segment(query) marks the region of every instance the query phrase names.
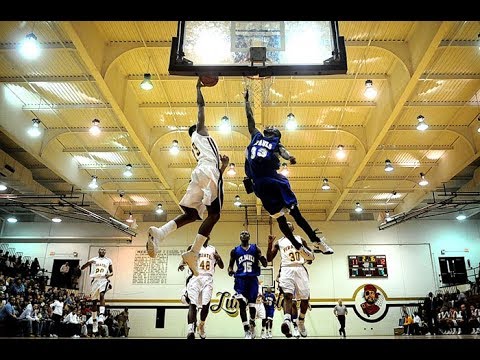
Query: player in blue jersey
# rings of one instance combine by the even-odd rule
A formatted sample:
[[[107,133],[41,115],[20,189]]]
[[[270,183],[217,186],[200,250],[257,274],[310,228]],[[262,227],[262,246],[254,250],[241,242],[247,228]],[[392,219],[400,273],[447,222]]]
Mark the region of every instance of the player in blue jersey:
[[[264,295],[264,303],[266,314],[266,320],[267,318],[266,327],[266,338],[272,338],[272,329],[274,314],[276,303],[276,298],[274,293],[271,287],[267,287],[266,291]]]
[[[240,311],[240,315],[245,333],[245,339],[253,338],[255,333],[255,326],[256,310],[255,305],[258,293],[259,286],[258,277],[260,274],[260,269],[259,262],[263,267],[267,267],[267,261],[256,244],[249,244],[250,236],[249,232],[245,230],[240,233],[240,238],[241,244],[231,250],[228,271],[229,276],[234,276],[235,280],[234,285],[235,292],[234,296],[239,303]],[[250,319],[250,324],[249,324],[246,311],[247,303],[249,307]],[[236,264],[236,271],[234,271],[234,264]]]
[[[289,228],[285,214],[289,213],[304,231],[312,242],[315,251],[325,254],[332,254],[335,252],[326,243],[323,236],[318,237],[316,232],[312,228],[300,212],[296,197],[291,188],[288,179],[277,171],[280,167],[279,156],[289,161],[292,165],[296,163],[295,157],[290,154],[280,142],[281,134],[277,128],[270,126],[265,128],[263,134],[255,127],[255,122],[249,99],[248,89],[245,94],[245,106],[249,132],[251,136],[251,141],[247,148],[245,166],[246,176],[252,181],[253,189],[257,197],[261,199],[263,206],[272,217],[276,219],[283,234],[290,240],[297,250],[301,250],[302,244],[297,241]]]

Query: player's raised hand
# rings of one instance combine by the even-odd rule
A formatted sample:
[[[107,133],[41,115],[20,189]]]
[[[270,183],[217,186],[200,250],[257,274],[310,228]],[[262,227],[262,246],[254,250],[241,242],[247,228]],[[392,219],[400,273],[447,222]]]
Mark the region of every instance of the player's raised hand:
[[[203,87],[204,86],[200,79],[200,76],[197,81],[196,87],[199,88]]]
[[[221,155],[221,161],[223,166],[228,166],[229,162],[229,157],[226,155]]]
[[[289,160],[291,165],[295,165],[297,162],[295,157],[293,156],[291,156]]]
[[[229,276],[233,276],[234,274],[234,272],[232,268],[228,268],[228,274]]]
[[[183,263],[182,265],[179,265],[177,271],[183,271],[185,267],[184,267]]]
[[[249,100],[249,92],[247,88],[244,94],[244,98],[247,103]]]

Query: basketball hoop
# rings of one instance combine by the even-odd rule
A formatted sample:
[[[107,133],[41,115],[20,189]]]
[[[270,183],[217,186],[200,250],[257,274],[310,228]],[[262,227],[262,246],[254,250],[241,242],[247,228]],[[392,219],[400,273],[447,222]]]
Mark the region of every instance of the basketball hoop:
[[[269,101],[271,87],[273,83],[274,79],[272,76],[263,76],[256,75],[252,76],[243,76],[242,84],[244,88],[254,95],[256,101],[258,95],[261,94],[261,99],[258,99],[263,103],[268,103]]]

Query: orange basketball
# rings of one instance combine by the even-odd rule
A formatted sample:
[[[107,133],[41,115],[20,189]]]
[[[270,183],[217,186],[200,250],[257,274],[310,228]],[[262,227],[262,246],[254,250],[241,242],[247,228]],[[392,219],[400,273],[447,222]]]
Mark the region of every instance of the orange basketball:
[[[207,87],[212,87],[216,85],[220,79],[216,76],[202,75],[204,76],[200,76],[200,80],[203,85]]]

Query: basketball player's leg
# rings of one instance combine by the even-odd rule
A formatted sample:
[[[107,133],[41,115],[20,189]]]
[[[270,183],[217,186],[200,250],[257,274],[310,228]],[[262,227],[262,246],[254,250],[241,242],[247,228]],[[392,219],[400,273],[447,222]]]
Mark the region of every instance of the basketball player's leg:
[[[220,214],[223,203],[223,187],[221,179],[217,182],[211,180],[206,184],[203,191],[204,195],[202,199],[202,204],[205,204],[208,215],[202,223],[200,227],[190,250],[182,254],[183,261],[188,264],[194,274],[198,274],[197,261],[198,255],[201,248],[210,234],[213,228],[220,218]],[[198,214],[202,216],[203,212]]]
[[[307,311],[309,307],[310,289],[309,282],[309,276],[307,270],[303,267],[296,267],[294,271],[295,293],[296,299],[300,301],[300,310],[297,321],[299,333],[303,337],[307,337],[307,331],[305,327],[305,316]]]
[[[197,309],[200,304],[201,306],[201,281],[200,277],[193,276],[190,280],[187,285],[187,295],[190,300],[189,309],[187,316],[187,339],[195,339],[195,330],[197,315]]]
[[[212,297],[213,289],[213,278],[210,276],[203,276],[202,279],[203,284],[203,288],[201,292],[201,302],[202,306],[200,314],[200,322],[198,327],[198,331],[201,338],[204,339],[206,338],[205,326],[205,322],[209,312],[210,302]]]
[[[200,219],[205,208],[202,202],[203,196],[202,183],[209,180],[208,179],[204,179],[198,169],[194,169],[192,173],[191,180],[184,195],[179,204],[184,212],[184,213],[171,220],[159,227],[151,226],[148,231],[148,237],[146,245],[147,252],[150,257],[154,258],[158,251],[159,243],[179,228],[185,225]]]
[[[284,335],[288,338],[292,336],[291,326],[293,321],[292,316],[292,307],[293,295],[295,291],[295,280],[293,277],[293,273],[294,269],[287,267],[282,267],[280,272],[279,283],[279,287],[281,291],[284,295],[284,302],[283,306],[284,312],[284,320],[281,326],[281,330]]]
[[[188,325],[187,328],[187,339],[195,339],[195,325],[197,314],[197,307],[194,303],[190,303],[187,318]]]
[[[302,215],[297,205],[295,205],[290,209],[290,213],[299,227],[302,228],[312,242],[314,247],[316,251],[324,254],[329,255],[334,253],[333,249],[326,243],[323,236],[319,237],[317,235],[310,225]]]

